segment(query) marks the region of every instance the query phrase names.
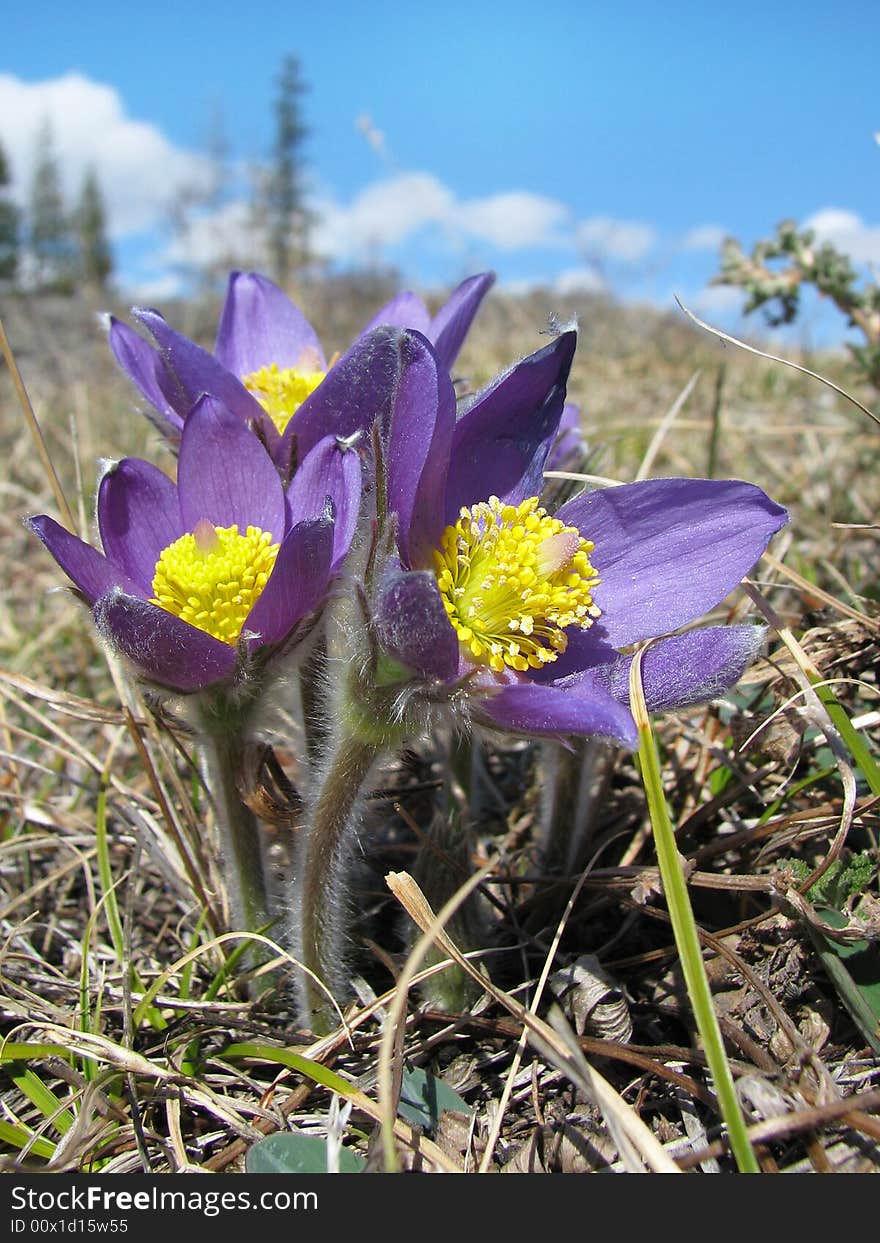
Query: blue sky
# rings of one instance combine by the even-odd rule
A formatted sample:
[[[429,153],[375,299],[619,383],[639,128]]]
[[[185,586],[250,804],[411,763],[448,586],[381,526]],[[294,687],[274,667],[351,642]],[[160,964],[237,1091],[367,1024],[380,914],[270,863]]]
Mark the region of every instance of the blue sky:
[[[233,159],[241,170],[271,148],[274,83],[284,53],[297,53],[307,82],[308,158],[314,199],[324,221],[316,240],[339,267],[377,255],[398,265],[409,283],[448,287],[468,271],[491,266],[514,289],[539,281],[569,291],[606,282],[621,294],[672,307],[673,292],[706,310],[731,315],[723,293],[707,291],[723,232],[752,243],[785,216],[816,223],[860,262],[880,261],[878,41],[880,6],[867,0],[731,5],[574,2],[448,3],[433,10],[397,3],[241,3],[125,5],[96,0],[82,6],[45,2],[6,7],[0,77],[0,136],[24,189],[39,116],[50,115],[71,191],[89,162],[96,164],[109,204],[120,279],[134,294],[172,292],[176,254],[164,224],[168,198],[199,169],[212,114],[220,112]],[[244,209],[228,202],[222,219],[200,221],[188,243],[194,254],[243,234]]]

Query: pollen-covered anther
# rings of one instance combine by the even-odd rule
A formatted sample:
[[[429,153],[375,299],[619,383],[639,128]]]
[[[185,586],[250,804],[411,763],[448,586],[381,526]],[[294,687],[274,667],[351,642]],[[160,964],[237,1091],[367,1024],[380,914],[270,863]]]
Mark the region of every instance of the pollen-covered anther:
[[[164,549],[158,558],[152,583],[153,603],[232,647],[237,643],[246,620],[263,591],[271,574],[279,548],[271,534],[253,526],[248,526],[246,534],[240,534],[237,525],[217,528],[202,518],[192,532],[185,534]]]
[[[588,628],[600,613],[591,596],[600,580],[588,557],[594,545],[582,537],[579,531],[548,515],[534,496],[515,506],[502,504],[496,496],[461,511],[457,523],[446,528],[434,556],[434,569],[447,616],[471,657],[499,672],[506,666],[522,672],[554,661],[568,647],[564,627]]]
[[[314,368],[280,368],[275,362],[242,377],[242,382],[266,411],[280,433],[284,432],[290,420],[303,403],[325,378],[325,372]]]

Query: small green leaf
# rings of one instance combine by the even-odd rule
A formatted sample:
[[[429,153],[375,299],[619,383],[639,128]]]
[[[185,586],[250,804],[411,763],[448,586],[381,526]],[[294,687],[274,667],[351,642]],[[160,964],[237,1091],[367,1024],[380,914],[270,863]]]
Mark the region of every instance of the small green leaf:
[[[419,1126],[428,1131],[435,1130],[444,1111],[471,1113],[470,1107],[448,1084],[420,1068],[406,1067],[403,1076],[398,1114],[411,1124]]]
[[[246,1171],[253,1174],[328,1174],[326,1140],[318,1137],[291,1133],[278,1133],[258,1142],[249,1149],[246,1158]],[[355,1151],[343,1148],[339,1154],[339,1173],[360,1173],[365,1165],[365,1159]]]
[[[810,924],[806,926],[828,974],[841,1000],[875,1054],[880,1055],[880,948],[875,942],[859,941],[845,944],[835,941]],[[817,913],[824,922],[833,927],[846,927],[847,917],[836,910],[817,908]]]
[[[709,785],[710,791],[713,797],[717,797],[727,786],[730,782],[733,776],[732,770],[725,765],[720,765],[709,774]]]

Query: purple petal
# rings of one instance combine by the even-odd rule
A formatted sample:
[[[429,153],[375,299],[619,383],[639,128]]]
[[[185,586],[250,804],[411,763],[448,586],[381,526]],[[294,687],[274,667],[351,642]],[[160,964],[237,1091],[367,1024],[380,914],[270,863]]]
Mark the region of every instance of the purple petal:
[[[567,648],[557,659],[540,669],[529,672],[529,678],[538,682],[548,684],[558,684],[570,674],[576,674],[599,665],[611,664],[619,658],[619,653],[608,640],[600,618],[585,630],[572,626],[566,627]]]
[[[577,497],[560,508],[557,516],[596,544],[591,559],[603,581],[594,593],[606,638],[616,647],[666,634],[703,615],[737,586],[762,555],[772,535],[787,522],[787,513],[756,486],[738,481],[664,479],[617,486]]]
[[[303,403],[288,424],[275,460],[281,460],[295,438],[300,461],[321,440],[330,435],[346,438],[369,429],[376,418],[386,419],[400,372],[402,344],[406,334],[400,329],[384,327],[360,336],[348,351],[330,370],[323,381]]]
[[[176,486],[162,471],[148,462],[135,459],[126,459],[111,466],[102,476],[98,497],[98,520],[103,546],[109,558],[120,567],[150,595],[157,561],[161,552],[184,533],[181,519]]]
[[[114,648],[130,660],[153,682],[183,692],[192,692],[231,677],[235,669],[237,657],[235,649],[148,601],[115,591],[96,602],[95,617],[99,632]]]
[[[326,437],[315,446],[302,462],[287,491],[288,522],[292,525],[304,519],[318,517],[323,513],[328,496],[332,501],[335,515],[332,569],[336,569],[347,553],[353,539],[359,515],[362,484],[362,471],[358,451],[339,443],[335,437]]]
[[[446,496],[444,526],[456,521],[460,510],[495,494],[503,501],[517,504],[526,497],[541,494],[543,465],[555,438],[564,403],[566,384],[576,344],[576,333],[568,330],[546,347],[521,361],[479,395],[455,426]]]
[[[451,370],[482,300],[496,279],[493,271],[469,277],[459,285],[434,317],[426,334],[434,345],[438,360],[447,370]]]
[[[427,335],[430,324],[430,316],[423,300],[410,290],[398,294],[377,313],[363,331],[368,332],[379,326],[388,326],[413,329]]]
[[[738,682],[747,668],[758,656],[764,644],[766,627],[754,625],[704,627],[652,644],[642,657],[642,679],[647,707],[651,712],[660,712],[706,702],[718,698]],[[614,662],[589,671],[588,682],[590,688],[599,688],[623,704],[629,705],[629,674],[633,656],[621,656]]]
[[[588,694],[580,693],[580,688],[548,686],[525,681],[505,687],[473,703],[479,717],[503,730],[522,734],[598,736],[610,738],[630,746],[635,744],[637,737],[634,721],[628,709],[599,688],[591,688]]]
[[[396,571],[387,575],[383,580],[374,615],[374,627],[378,643],[394,660],[423,677],[450,681],[457,676],[459,661],[459,641],[447,617],[434,576],[430,571]]]
[[[121,367],[163,419],[168,426],[168,430],[178,435],[183,425],[184,417],[190,403],[182,389],[166,366],[159,352],[135,331],[114,316],[110,316],[108,337],[111,350]]]
[[[50,517],[40,515],[28,520],[27,525],[44,544],[62,569],[92,605],[102,596],[113,589],[118,587],[135,595],[144,595],[144,589],[120,568],[91,546],[72,534]]]
[[[185,530],[192,531],[200,520],[206,519],[215,526],[226,527],[236,524],[242,534],[252,525],[272,534],[277,541],[285,532],[285,505],[283,489],[273,462],[256,436],[220,402],[212,397],[205,397],[193,407],[184,427],[179,454],[178,489],[181,515]]]
[[[215,357],[239,379],[274,362],[280,368],[301,368],[309,370],[325,370],[326,362],[319,339],[306,318],[285,293],[269,279],[257,273],[231,272],[216,339]]]
[[[455,393],[447,371],[439,366],[430,344],[419,333],[411,332],[404,337],[401,370],[384,444],[384,456],[388,509],[398,516],[398,545],[404,562],[414,568],[428,565],[444,526],[442,502],[455,424]]]
[[[223,402],[232,413],[244,421],[266,417],[262,407],[243,385],[239,377],[227,369],[210,353],[170,328],[159,312],[146,308],[134,308],[132,313],[152,333],[159,345],[163,360],[179,383],[185,397],[187,410],[204,394],[209,394]]]
[[[586,452],[586,445],[582,434],[580,422],[580,406],[575,403],[565,402],[554,442],[545,464],[545,470],[570,470],[575,469]]]
[[[322,517],[298,523],[288,533],[279,550],[273,571],[265,588],[247,618],[243,629],[259,634],[259,640],[250,642],[251,649],[281,642],[296,625],[320,603],[328,585],[333,549],[333,522],[329,513]]]

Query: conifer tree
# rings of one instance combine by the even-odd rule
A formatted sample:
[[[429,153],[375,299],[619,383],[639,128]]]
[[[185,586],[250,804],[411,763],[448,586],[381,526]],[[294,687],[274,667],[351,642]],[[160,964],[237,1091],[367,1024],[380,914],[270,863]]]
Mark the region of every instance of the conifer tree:
[[[311,216],[306,204],[306,184],[303,148],[309,132],[303,120],[302,99],[307,89],[297,56],[290,54],[283,59],[278,81],[278,91],[275,102],[276,131],[272,167],[268,178],[266,211],[269,249],[275,279],[283,286],[308,263]]]
[[[239,189],[238,175],[233,161],[222,102],[218,99],[211,106],[205,126],[201,150],[189,177],[178,185],[170,204],[169,225],[175,239],[173,267],[185,284],[201,296],[223,290],[230,269],[265,267],[264,256],[245,231],[239,232],[235,226],[235,206]]]
[[[37,138],[36,151],[29,203],[29,247],[33,265],[34,280],[37,288],[69,291],[75,282],[76,246],[70,219],[65,207],[59,167],[55,153],[51,126],[48,119],[43,122]]]
[[[79,253],[79,276],[86,285],[98,291],[104,290],[113,269],[113,257],[106,231],[106,210],[95,168],[89,168],[85,175],[74,217]]]
[[[20,213],[18,208],[9,195],[8,190],[11,180],[11,173],[5,152],[0,145],[0,283],[14,283],[18,274]]]

